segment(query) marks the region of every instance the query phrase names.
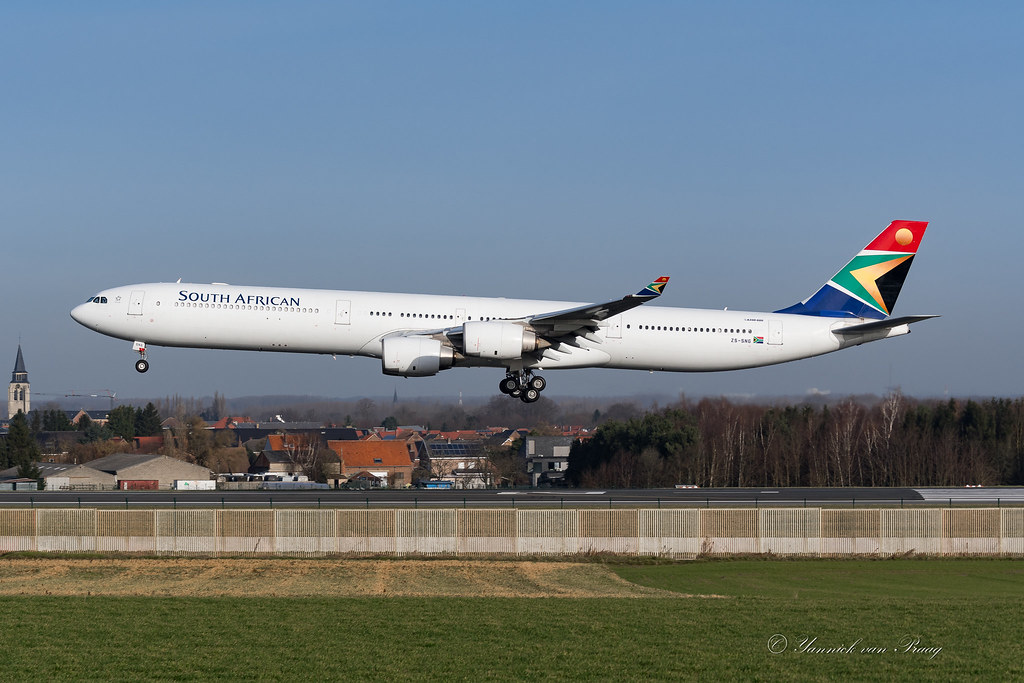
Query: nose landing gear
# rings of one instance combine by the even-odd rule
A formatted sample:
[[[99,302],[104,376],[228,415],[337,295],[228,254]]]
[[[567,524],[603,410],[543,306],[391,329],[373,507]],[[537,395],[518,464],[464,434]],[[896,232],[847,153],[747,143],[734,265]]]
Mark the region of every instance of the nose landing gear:
[[[137,351],[140,355],[140,359],[136,361],[135,366],[136,371],[140,373],[144,373],[148,371],[149,367],[149,363],[147,359],[146,347],[144,342],[135,341],[133,344],[133,350]]]
[[[525,403],[532,403],[538,400],[547,383],[543,377],[534,375],[528,371],[508,371],[505,378],[500,381],[499,388],[501,392],[514,398],[518,398]]]

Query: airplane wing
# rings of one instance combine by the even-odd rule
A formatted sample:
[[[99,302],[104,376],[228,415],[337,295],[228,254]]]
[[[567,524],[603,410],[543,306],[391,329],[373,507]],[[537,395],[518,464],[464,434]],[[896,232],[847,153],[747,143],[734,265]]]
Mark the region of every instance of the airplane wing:
[[[661,295],[670,278],[664,275],[652,282],[637,293],[607,302],[586,305],[564,310],[544,313],[504,321],[519,323],[533,330],[538,338],[547,342],[538,346],[538,352],[546,348],[563,344],[578,347],[577,338],[582,337],[597,343],[603,342],[596,334],[604,320],[653,300]],[[457,348],[463,348],[464,326],[433,330],[418,330],[407,333],[415,336],[446,337]],[[397,332],[390,336],[404,336],[406,332]]]
[[[909,324],[933,318],[940,317],[937,315],[918,315],[914,316],[906,316],[894,318],[889,318],[872,322],[844,327],[834,330],[834,334],[847,335],[853,335],[893,328],[902,325]]]

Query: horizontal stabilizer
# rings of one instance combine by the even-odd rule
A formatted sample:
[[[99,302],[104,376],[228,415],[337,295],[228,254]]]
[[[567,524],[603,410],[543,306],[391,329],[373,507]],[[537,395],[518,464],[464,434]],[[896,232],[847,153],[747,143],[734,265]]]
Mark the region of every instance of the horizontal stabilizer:
[[[938,315],[918,315],[914,316],[907,316],[892,318],[845,327],[833,330],[835,334],[846,335],[853,335],[888,329],[929,319],[939,317]]]

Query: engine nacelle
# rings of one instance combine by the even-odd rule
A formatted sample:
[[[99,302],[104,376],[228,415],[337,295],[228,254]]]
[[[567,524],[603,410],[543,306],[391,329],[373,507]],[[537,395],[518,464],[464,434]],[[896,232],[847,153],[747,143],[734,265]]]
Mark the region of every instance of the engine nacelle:
[[[435,376],[441,369],[446,369],[452,366],[454,361],[454,350],[437,339],[421,336],[395,336],[382,339],[382,370],[384,374],[407,377]]]
[[[487,359],[507,360],[520,358],[524,353],[532,352],[538,348],[536,333],[518,324],[500,321],[470,321],[463,325],[463,342],[465,355]]]

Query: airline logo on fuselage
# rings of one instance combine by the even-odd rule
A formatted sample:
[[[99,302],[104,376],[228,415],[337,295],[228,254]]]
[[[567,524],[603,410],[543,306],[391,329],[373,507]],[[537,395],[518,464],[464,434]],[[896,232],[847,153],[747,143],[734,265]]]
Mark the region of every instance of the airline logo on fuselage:
[[[223,293],[201,292],[185,290],[179,290],[177,299],[182,302],[192,302],[276,306],[300,307],[300,297],[273,295],[260,295],[237,293]]]

